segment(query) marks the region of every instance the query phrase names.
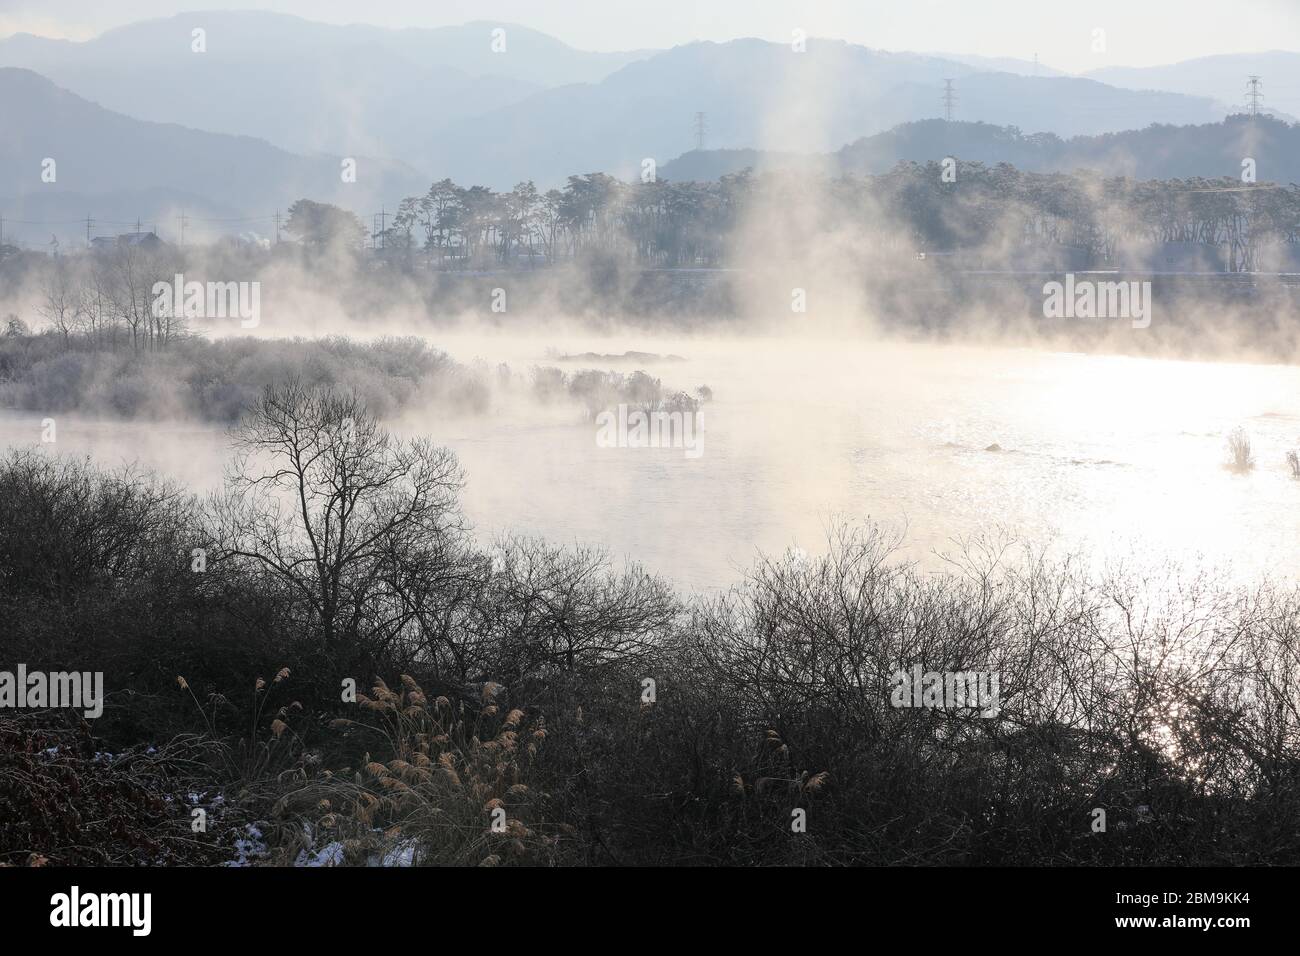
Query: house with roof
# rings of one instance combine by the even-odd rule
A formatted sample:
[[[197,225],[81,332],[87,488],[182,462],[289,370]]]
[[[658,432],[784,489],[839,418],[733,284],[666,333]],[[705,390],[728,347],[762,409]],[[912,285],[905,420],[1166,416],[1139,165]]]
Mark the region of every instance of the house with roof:
[[[162,241],[153,231],[127,233],[114,236],[95,237],[91,241],[91,248],[96,249],[104,249],[125,246],[154,249],[162,245]]]

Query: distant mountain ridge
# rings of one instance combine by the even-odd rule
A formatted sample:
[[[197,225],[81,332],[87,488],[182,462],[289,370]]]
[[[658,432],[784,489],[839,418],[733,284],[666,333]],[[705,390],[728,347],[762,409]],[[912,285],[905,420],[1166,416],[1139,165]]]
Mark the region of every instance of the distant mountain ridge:
[[[1109,67],[1087,72],[1086,77],[1118,87],[1133,89],[1159,89],[1211,97],[1231,105],[1234,110],[1243,110],[1247,104],[1247,80],[1253,74],[1261,77],[1262,107],[1265,111],[1280,114],[1289,119],[1300,118],[1300,53],[1275,50],[1248,54],[1229,54],[1198,58],[1164,66],[1148,67]]]
[[[176,125],[145,122],[104,109],[27,70],[0,68],[0,102],[3,106],[4,135],[0,137],[0,209],[11,220],[66,224],[65,220],[90,216],[105,220],[164,220],[169,228],[182,211],[193,217],[260,217],[266,219],[295,199],[309,197],[341,204],[360,213],[379,208],[385,197],[424,189],[426,178],[402,163],[358,157],[356,183],[343,182],[341,158],[322,155],[304,157],[281,150],[261,140],[200,131]],[[42,181],[43,163],[53,159],[54,182]],[[76,230],[48,228],[44,233],[76,234]]]
[[[452,179],[481,181],[496,188],[508,188],[525,177],[551,186],[575,170],[600,170],[624,177],[638,175],[646,158],[660,163],[691,148],[693,116],[704,112],[712,149],[764,148],[800,153],[826,152],[898,124],[940,114],[944,77],[957,77],[960,94],[959,116],[1067,135],[1113,132],[1158,122],[1180,124],[1213,122],[1225,114],[1211,99],[1159,92],[1119,90],[1085,78],[1033,77],[983,72],[960,63],[912,54],[887,53],[836,41],[810,40],[806,54],[794,54],[788,46],[754,39],[684,45],[626,66],[600,82],[543,91],[489,113],[452,122],[442,131],[433,164]]]
[[[1218,123],[1185,126],[1153,125],[1144,129],[1063,139],[1050,133],[1026,134],[1015,128],[984,124],[929,120],[903,124],[889,131],[860,139],[836,151],[812,156],[751,150],[689,152],[660,168],[662,177],[674,181],[711,180],[745,169],[801,169],[831,175],[846,173],[881,173],[904,161],[926,163],[948,157],[990,165],[1008,163],[1022,170],[1044,172],[1090,169],[1109,176],[1151,179],[1239,176],[1244,158],[1255,159],[1258,180],[1286,183],[1300,181],[1300,125],[1262,116],[1254,119],[1239,113]]]
[[[900,160],[926,161],[948,155],[1036,170],[1089,166],[1138,178],[1235,174],[1244,155],[1258,159],[1261,179],[1300,180],[1294,131],[1271,120],[1246,129],[1230,120],[1221,95],[1239,70],[1258,67],[1274,79],[1264,90],[1285,93],[1287,70],[1300,74],[1300,53],[1226,56],[1140,71],[1109,68],[1081,78],[1013,58],[887,52],[836,40],[810,38],[805,51],[757,39],[693,43],[662,51],[586,53],[524,26],[483,22],[429,30],[330,25],[270,12],[207,12],[130,24],[83,43],[20,35],[0,41],[0,213],[15,221],[188,216],[230,220],[270,214],[296,197],[336,202],[366,217],[445,178],[504,191],[527,179],[545,190],[576,174],[603,171],[631,180],[653,165],[667,179],[709,179],[750,166],[797,166],[831,172],[882,171]],[[956,122],[940,121],[944,79],[957,83]],[[58,183],[39,182],[39,163],[47,155],[59,161]],[[338,164],[344,156],[359,160],[358,182],[341,183]],[[697,114],[704,116],[705,150],[696,150]],[[193,52],[193,30],[203,30],[204,53]],[[1159,82],[1178,87],[1171,92],[1146,88]]]
[[[0,65],[30,69],[103,106],[141,119],[260,138],[291,152],[400,158],[433,179],[446,177],[506,189],[527,178],[546,188],[579,171],[639,175],[646,158],[661,163],[692,148],[696,113],[705,113],[708,147],[824,152],[903,123],[940,115],[944,79],[957,80],[959,118],[1070,135],[1137,129],[1152,123],[1203,123],[1220,119],[1227,110],[1210,97],[1118,88],[1085,78],[1063,76],[1020,60],[881,51],[837,40],[810,38],[804,51],[756,39],[693,43],[662,51],[586,53],[524,26],[484,22],[434,29],[391,30],[368,26],[337,26],[271,13],[207,12],[131,24],[80,44],[19,35],[0,42]],[[206,53],[192,53],[192,30],[203,29]]]
[[[144,120],[175,123],[216,132],[259,137],[290,151],[377,155],[418,161],[444,123],[518,101],[544,88],[599,79],[642,53],[586,53],[522,26],[481,22],[446,28],[394,30],[370,26],[336,26],[272,12],[197,12],[131,24],[81,43],[22,35],[0,41],[0,66],[30,69],[107,108]],[[204,53],[193,52],[195,29],[203,30]]]
[[[1030,76],[1066,76],[1071,74],[1040,62],[1013,57],[997,57],[941,52],[930,55],[964,64],[984,71],[1013,73]]]

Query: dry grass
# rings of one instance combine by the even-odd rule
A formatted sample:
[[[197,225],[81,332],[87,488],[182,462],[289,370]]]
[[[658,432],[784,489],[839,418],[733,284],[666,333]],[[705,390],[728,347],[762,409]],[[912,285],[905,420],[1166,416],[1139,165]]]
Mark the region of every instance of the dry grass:
[[[548,797],[527,783],[546,734],[541,716],[530,721],[519,708],[502,715],[490,698],[490,685],[478,707],[439,696],[431,701],[413,678],[403,675],[399,691],[377,678],[370,695],[360,695],[357,704],[365,716],[335,719],[331,725],[353,746],[379,747],[382,753],[363,752],[357,767],[300,777],[276,802],[271,814],[283,824],[280,862],[289,862],[299,851],[336,841],[342,844],[345,863],[362,863],[414,841],[416,863],[430,865],[540,864],[552,862],[563,827],[547,827],[540,819]]]
[[[185,794],[199,785],[213,744],[188,735],[159,746],[110,754],[99,752],[85,722],[66,730],[38,726],[34,719],[0,718],[0,866],[205,865],[217,861],[221,855],[216,839],[191,832],[189,815],[176,809],[186,807]]]
[[[1252,470],[1255,464],[1250,437],[1243,427],[1238,426],[1228,434],[1226,442],[1229,468],[1238,472],[1246,472]]]

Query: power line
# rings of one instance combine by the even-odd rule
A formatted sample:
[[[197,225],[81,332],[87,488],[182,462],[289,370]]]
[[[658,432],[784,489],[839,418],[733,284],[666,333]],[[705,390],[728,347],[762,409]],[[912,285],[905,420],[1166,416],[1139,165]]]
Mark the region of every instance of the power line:
[[[138,231],[142,230],[143,219],[129,220],[111,220],[94,218],[89,216],[73,220],[25,220],[6,217],[4,221],[12,225],[46,226],[59,226],[86,225],[89,230],[93,225],[134,227]],[[182,212],[180,218],[185,226],[195,222],[274,222],[279,223],[283,218],[280,214],[254,217],[220,217],[216,218],[194,217]],[[156,221],[151,221],[151,226],[156,232]]]
[[[243,217],[218,217],[214,218],[194,217],[188,217],[189,220],[195,222],[245,222],[274,221],[278,218],[278,214],[267,216]]]
[[[12,219],[6,219],[6,221],[12,224],[32,225],[37,226],[62,225],[78,225],[85,221],[82,219],[63,221],[39,221]]]
[[[1278,183],[1258,183],[1245,186],[1193,188],[1181,190],[1185,193],[1256,193],[1262,190],[1277,189],[1287,190],[1288,186]]]
[[[95,236],[96,227],[103,228],[124,227],[139,235],[143,230],[145,220],[141,217],[134,220],[115,220],[101,219],[88,214],[83,218],[72,220],[34,220],[0,217],[0,243],[4,243],[6,226],[26,226],[43,228],[76,226],[84,228],[86,248],[92,247]],[[275,223],[277,244],[280,240],[280,231],[284,218],[278,210],[273,215],[241,217],[194,217],[183,211],[179,214],[180,234],[180,246],[184,247],[189,226],[194,223],[251,223],[260,222]],[[150,228],[154,234],[158,234],[157,220],[150,223]],[[15,236],[13,241],[20,241]]]

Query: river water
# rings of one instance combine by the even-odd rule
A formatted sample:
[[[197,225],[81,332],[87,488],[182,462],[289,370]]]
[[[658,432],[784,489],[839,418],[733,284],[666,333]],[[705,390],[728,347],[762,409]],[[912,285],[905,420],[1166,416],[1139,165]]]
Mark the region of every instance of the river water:
[[[1083,551],[1096,560],[1127,556],[1220,566],[1239,579],[1295,577],[1300,568],[1300,481],[1292,480],[1284,454],[1300,445],[1300,368],[1114,357],[1034,351],[814,340],[497,337],[451,335],[432,340],[461,361],[507,362],[518,371],[532,364],[562,364],[546,353],[643,351],[684,356],[685,360],[644,366],[671,388],[709,385],[715,393],[703,416],[702,455],[689,458],[681,448],[599,447],[596,426],[574,407],[537,408],[503,395],[486,416],[465,417],[422,406],[392,425],[401,432],[426,434],[456,450],[469,476],[463,508],[480,536],[512,531],[607,548],[618,562],[628,557],[692,590],[707,591],[733,584],[758,550],[822,550],[826,526],[837,517],[876,520],[906,531],[904,554],[930,567],[962,537],[998,533],[1059,551]],[[114,465],[128,461],[161,469],[201,492],[219,486],[227,451],[222,429],[185,423],[125,423],[60,416],[56,449]],[[42,414],[2,412],[0,445],[38,444]],[[1258,465],[1245,475],[1226,469],[1225,433],[1239,425],[1249,433]]]

